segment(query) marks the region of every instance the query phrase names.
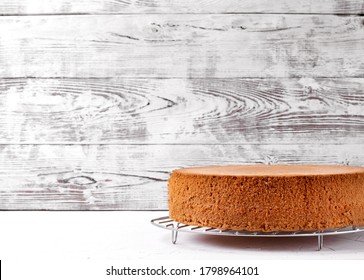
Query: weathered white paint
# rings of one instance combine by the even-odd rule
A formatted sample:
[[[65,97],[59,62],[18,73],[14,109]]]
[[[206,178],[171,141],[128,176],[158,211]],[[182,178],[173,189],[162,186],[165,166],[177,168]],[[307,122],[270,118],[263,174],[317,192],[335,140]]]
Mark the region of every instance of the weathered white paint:
[[[219,165],[257,163],[265,164],[284,163],[346,164],[355,165],[363,165],[364,144],[332,145],[321,144],[312,145],[303,144],[279,145],[272,145],[0,145],[0,209],[39,209],[72,210],[143,209],[167,209],[167,181],[170,171],[177,168],[204,165]]]
[[[247,0],[243,1],[189,0],[127,0],[123,1],[75,0],[18,0],[0,2],[0,14],[17,16],[0,16],[0,209],[51,209],[74,210],[139,209],[167,209],[167,180],[170,171],[176,168],[200,165],[260,163],[313,163],[363,165],[364,111],[364,32],[364,1],[355,0],[289,1]]]
[[[326,143],[364,143],[364,78],[340,79],[315,79],[311,78],[291,79],[114,79],[10,79],[0,80],[0,108],[4,108],[0,118],[0,144],[34,143],[134,144],[177,144],[228,143],[233,144],[256,143],[321,143],[324,139]]]
[[[0,14],[66,14],[79,13],[83,14],[128,13],[312,13],[355,14],[359,14],[364,12],[364,3],[360,0],[302,0],[298,1],[288,0],[276,0],[273,2],[270,0],[180,0],[124,0],[120,1],[110,0],[50,0],[46,1],[32,0],[8,0],[0,2]]]
[[[150,15],[62,16],[0,17],[0,77],[153,77],[200,78],[269,77],[364,77],[364,17],[360,16],[305,15]]]

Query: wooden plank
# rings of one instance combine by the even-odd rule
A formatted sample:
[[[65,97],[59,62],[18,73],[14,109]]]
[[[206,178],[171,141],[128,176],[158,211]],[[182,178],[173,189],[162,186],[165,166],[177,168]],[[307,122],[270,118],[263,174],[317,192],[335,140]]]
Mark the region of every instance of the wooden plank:
[[[21,143],[56,143],[131,144],[135,143],[154,144],[179,144],[228,143],[233,144],[256,143],[332,143],[364,143],[364,78],[342,79],[313,79],[309,78],[297,79],[116,79],[12,79],[0,80],[0,143],[6,144]]]
[[[343,17],[328,15],[185,15],[149,15],[65,16],[5,17],[0,18],[0,77],[151,77],[164,78],[247,77],[364,77],[364,17],[360,16]]]
[[[170,171],[177,168],[204,165],[262,163],[304,163],[364,165],[364,144],[331,145],[310,145],[278,145],[273,145],[0,145],[0,209],[9,209],[95,210],[138,209],[148,210],[159,209],[167,209],[167,181]]]
[[[364,5],[362,1],[358,0],[323,0],[319,1],[313,0],[300,1],[284,0],[275,0],[273,4],[271,0],[226,0],[222,1],[214,0],[176,0],[172,1],[168,0],[124,0],[120,1],[110,0],[50,0],[41,2],[38,0],[9,0],[0,2],[0,14],[17,14],[21,15],[38,14],[102,14],[119,13],[318,13],[349,14],[357,14],[364,13]]]

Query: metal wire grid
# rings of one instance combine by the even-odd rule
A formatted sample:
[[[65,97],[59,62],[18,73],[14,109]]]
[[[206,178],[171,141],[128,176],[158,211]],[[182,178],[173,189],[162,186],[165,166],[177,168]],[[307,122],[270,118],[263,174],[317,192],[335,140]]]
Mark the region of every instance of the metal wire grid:
[[[168,216],[152,219],[151,223],[156,226],[164,229],[171,230],[172,234],[172,243],[174,244],[177,242],[178,232],[186,232],[211,235],[229,236],[262,237],[301,237],[306,236],[317,237],[318,243],[318,250],[321,250],[323,246],[323,237],[329,235],[336,235],[354,233],[360,232],[364,231],[364,226],[351,226],[340,228],[322,230],[306,231],[284,231],[266,232],[252,231],[222,230],[217,228],[209,227],[203,227],[184,224],[173,220]]]

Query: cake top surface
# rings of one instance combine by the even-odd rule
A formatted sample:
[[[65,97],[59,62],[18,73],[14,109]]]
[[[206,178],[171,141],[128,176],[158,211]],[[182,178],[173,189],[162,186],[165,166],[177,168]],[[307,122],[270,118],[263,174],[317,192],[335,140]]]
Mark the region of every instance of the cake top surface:
[[[241,165],[219,166],[209,166],[190,168],[179,169],[174,172],[185,174],[197,175],[224,176],[304,176],[327,175],[347,174],[358,173],[364,173],[364,167],[352,166],[319,165],[268,165],[261,164],[257,165]]]

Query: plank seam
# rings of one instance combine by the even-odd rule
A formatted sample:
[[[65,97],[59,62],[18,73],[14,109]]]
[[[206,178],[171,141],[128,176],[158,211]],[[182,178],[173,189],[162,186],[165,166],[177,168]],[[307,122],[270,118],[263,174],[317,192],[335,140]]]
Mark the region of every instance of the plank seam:
[[[23,14],[11,13],[13,14],[0,13],[0,17],[30,17],[35,16],[33,17],[40,16],[104,16],[113,15],[117,16],[124,15],[293,15],[304,16],[324,15],[347,16],[364,16],[364,13],[358,12],[360,13],[293,13],[289,12],[285,13],[281,12],[221,12],[217,13],[209,12],[202,13],[204,12],[193,13],[189,12],[183,13],[179,13],[167,12],[163,13],[159,12],[154,12],[156,13],[150,12],[152,13],[35,13]]]
[[[17,211],[26,212],[42,212],[44,211],[61,212],[110,212],[126,211],[135,212],[143,212],[150,211],[148,212],[164,211],[168,211],[168,209],[164,207],[160,208],[153,208],[147,209],[149,208],[141,209],[134,208],[128,209],[130,208],[118,209],[105,209],[85,210],[69,209],[71,210],[63,209],[59,209],[55,210],[49,209],[16,209],[0,208],[0,211],[4,211],[13,212]],[[22,204],[26,206],[26,203]]]
[[[164,77],[142,76],[117,76],[93,77],[89,76],[81,77],[71,77],[64,76],[46,77],[28,76],[6,77],[0,77],[0,80],[6,80],[29,79],[58,80],[66,79],[81,80],[96,80],[119,79],[148,80],[170,80],[174,79],[189,80],[214,80],[218,79],[222,80],[235,79],[259,79],[263,80],[274,79],[299,79],[303,78],[322,79],[360,79],[364,78],[364,73],[363,75],[343,76],[280,76],[260,77],[248,76],[250,77],[238,76],[229,76],[225,77],[221,76],[212,77],[208,77],[172,76]]]
[[[312,145],[314,144],[311,142],[297,142],[293,143],[289,142],[271,142],[267,143],[263,142],[262,143],[254,142],[248,143],[250,142],[236,143],[223,143],[225,144],[217,143],[105,143],[99,142],[101,143],[77,142],[64,142],[42,143],[34,143],[30,142],[18,143],[10,143],[4,142],[0,144],[0,146],[77,146],[75,145],[82,146],[242,146],[247,145],[245,146],[252,145],[275,145],[279,146],[292,145]],[[355,143],[339,142],[334,143],[326,144],[321,144],[317,143],[313,145],[326,146],[329,145],[333,146],[338,145],[348,145],[352,146],[356,145],[363,146],[364,143]]]

